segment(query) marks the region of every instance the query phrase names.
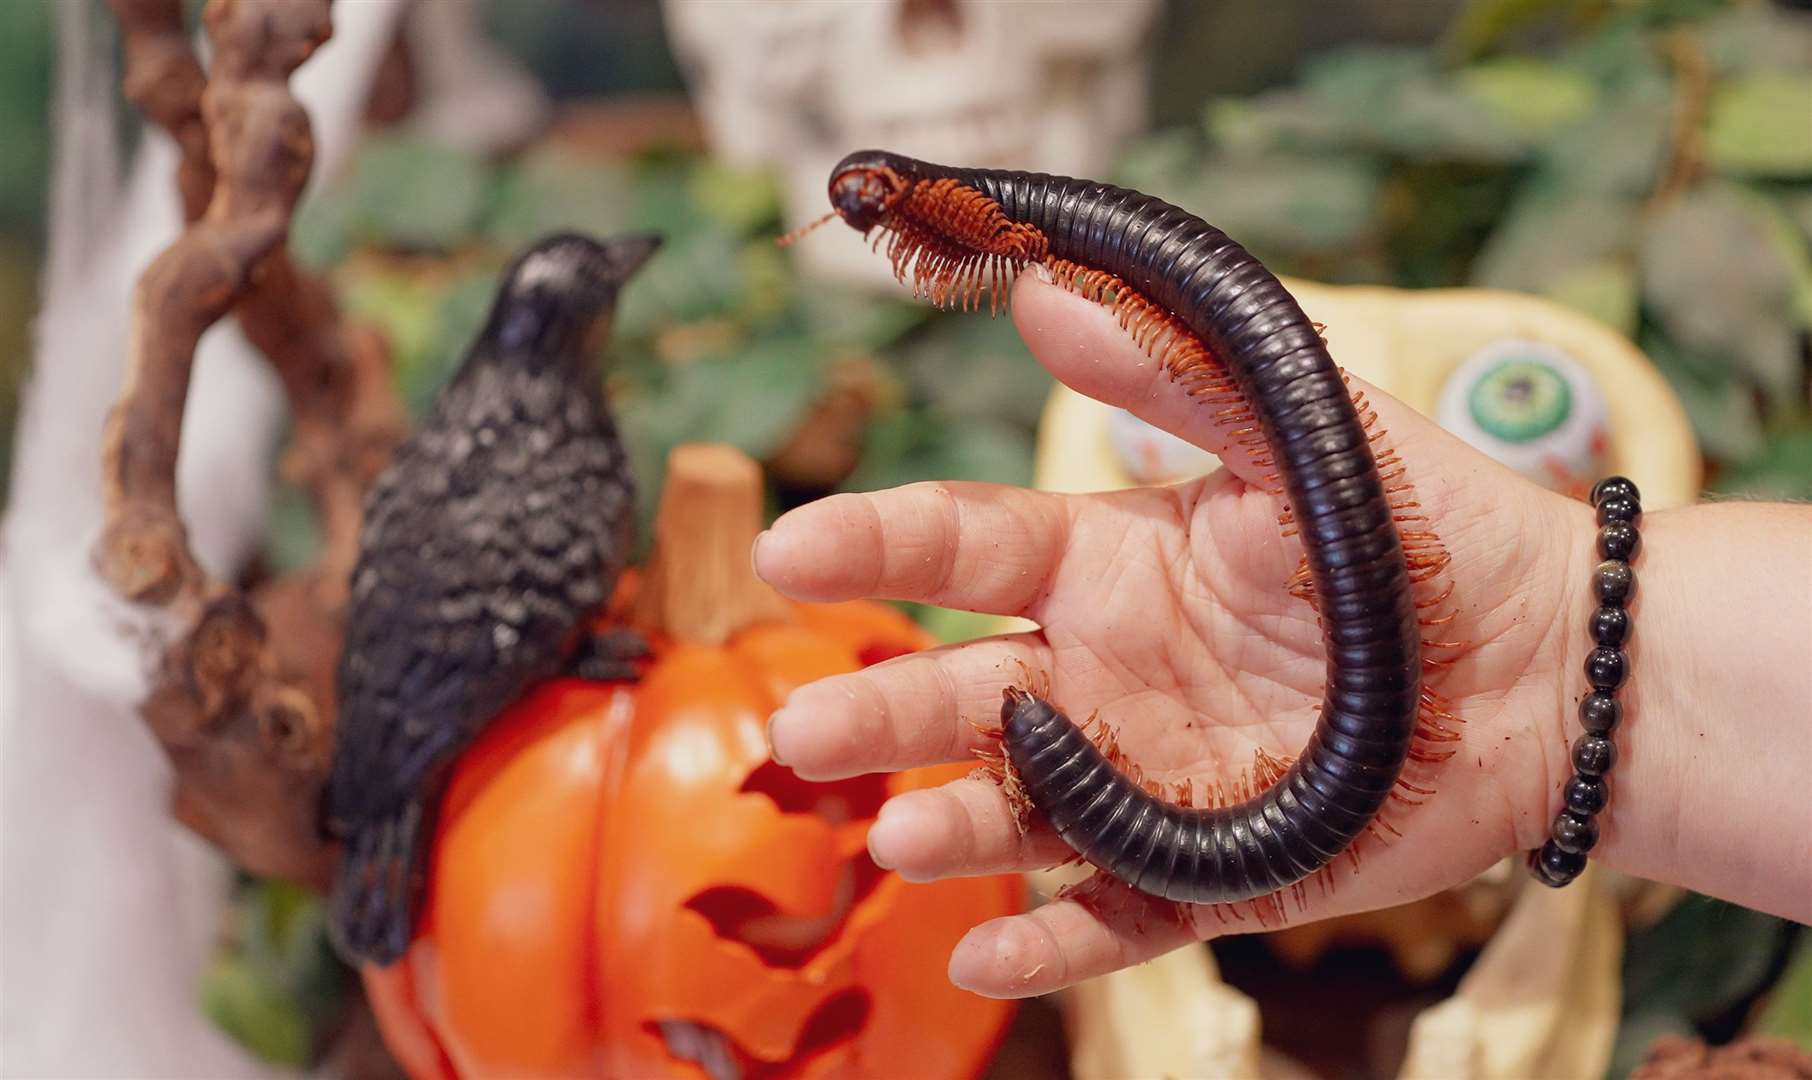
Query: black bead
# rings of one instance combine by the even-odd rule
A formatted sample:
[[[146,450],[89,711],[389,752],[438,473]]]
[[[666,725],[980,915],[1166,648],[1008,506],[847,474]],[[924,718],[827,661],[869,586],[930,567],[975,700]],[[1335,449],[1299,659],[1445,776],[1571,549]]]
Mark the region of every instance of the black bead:
[[[1615,690],[1623,683],[1626,673],[1625,657],[1619,649],[1601,647],[1593,650],[1586,661],[1585,670],[1591,685],[1598,690]]]
[[[1580,703],[1578,712],[1582,725],[1589,734],[1608,735],[1617,725],[1621,717],[1621,704],[1609,693],[1604,691],[1596,691],[1587,695]]]
[[[1612,648],[1622,645],[1628,634],[1630,623],[1628,612],[1623,607],[1605,606],[1595,610],[1591,618],[1590,627],[1591,636],[1596,644],[1603,647]]]
[[[1582,854],[1566,852],[1550,839],[1536,852],[1530,856],[1530,870],[1537,880],[1552,887],[1560,887],[1570,883],[1582,872],[1586,864],[1586,857]]]
[[[1609,739],[1603,736],[1588,733],[1579,737],[1574,743],[1572,749],[1573,765],[1580,774],[1592,777],[1602,776],[1614,766],[1616,758],[1615,744]]]
[[[1622,476],[1611,476],[1600,480],[1592,488],[1588,500],[1594,507],[1606,499],[1615,498],[1626,498],[1639,502],[1640,498],[1639,492],[1634,483]]]
[[[1551,831],[1552,842],[1563,851],[1574,854],[1584,855],[1594,847],[1599,837],[1599,828],[1591,817],[1577,815],[1564,811],[1555,818]]]
[[[1598,565],[1593,574],[1593,586],[1595,594],[1603,605],[1620,605],[1625,604],[1635,587],[1635,575],[1628,563],[1620,560],[1606,560]]]
[[[1608,800],[1608,788],[1603,779],[1575,774],[1568,782],[1565,789],[1565,804],[1568,811],[1580,816],[1593,816],[1603,809]]]
[[[1622,498],[1609,498],[1598,505],[1596,522],[1602,526],[1614,521],[1632,523],[1639,519],[1641,512],[1640,505],[1632,499]]]
[[[1603,525],[1599,532],[1597,540],[1597,549],[1601,558],[1630,561],[1639,547],[1639,531],[1628,521],[1612,521]]]

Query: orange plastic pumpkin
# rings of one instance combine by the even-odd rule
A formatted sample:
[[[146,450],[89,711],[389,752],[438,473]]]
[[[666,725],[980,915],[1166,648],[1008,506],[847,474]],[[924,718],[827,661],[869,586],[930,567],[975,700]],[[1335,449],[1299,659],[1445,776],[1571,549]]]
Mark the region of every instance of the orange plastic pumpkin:
[[[639,684],[554,683],[539,689],[499,718],[457,765],[441,811],[428,895],[416,942],[401,963],[363,972],[373,1007],[392,1051],[412,1076],[797,1077],[976,1074],[986,1065],[1012,1016],[1011,1004],[977,998],[950,986],[944,969],[949,950],[969,925],[1021,909],[1022,884],[1013,876],[912,885],[875,867],[866,852],[866,830],[888,794],[958,776],[962,767],[810,785],[768,760],[765,720],[791,688],[925,646],[931,641],[897,610],[879,604],[795,605],[758,593],[757,614],[709,645],[678,631],[653,635],[654,656]],[[747,566],[746,543],[722,545]],[[677,579],[655,569],[644,589]],[[702,575],[677,558],[689,582]],[[657,524],[657,564],[666,534]]]

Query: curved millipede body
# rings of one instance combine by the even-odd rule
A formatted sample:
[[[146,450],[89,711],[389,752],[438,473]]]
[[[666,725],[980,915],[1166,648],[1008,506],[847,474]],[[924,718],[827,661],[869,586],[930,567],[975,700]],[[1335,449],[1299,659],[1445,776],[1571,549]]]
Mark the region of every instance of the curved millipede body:
[[[1370,826],[1397,784],[1417,730],[1422,648],[1411,569],[1366,424],[1315,325],[1273,275],[1238,244],[1198,217],[1150,196],[1096,182],[1027,172],[949,168],[875,150],[847,156],[833,171],[830,192],[837,216],[886,245],[897,275],[939,304],[995,306],[1016,272],[1034,263],[1047,267],[1059,284],[1113,307],[1123,325],[1196,400],[1234,428],[1234,443],[1276,476],[1300,535],[1327,653],[1327,685],[1315,731],[1297,759],[1270,786],[1234,806],[1192,807],[1168,802],[1129,777],[1052,703],[1024,690],[1008,690],[1002,712],[1004,752],[1031,802],[1082,857],[1142,891],[1173,900],[1202,903],[1242,901],[1275,893],[1326,866]]]

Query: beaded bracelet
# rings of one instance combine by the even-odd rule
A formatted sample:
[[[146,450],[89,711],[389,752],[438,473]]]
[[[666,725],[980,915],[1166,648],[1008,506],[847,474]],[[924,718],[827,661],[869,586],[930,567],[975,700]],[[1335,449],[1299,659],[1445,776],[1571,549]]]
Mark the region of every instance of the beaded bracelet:
[[[1600,481],[1592,489],[1589,500],[1597,509],[1599,563],[1594,572],[1593,587],[1599,603],[1588,624],[1595,646],[1586,661],[1585,671],[1592,690],[1579,705],[1579,715],[1585,731],[1571,747],[1575,772],[1564,790],[1564,807],[1555,817],[1547,842],[1529,857],[1530,873],[1541,883],[1557,888],[1573,881],[1583,870],[1600,831],[1594,819],[1609,801],[1605,777],[1617,758],[1611,735],[1622,715],[1615,693],[1627,676],[1626,656],[1621,648],[1628,636],[1631,620],[1626,606],[1636,586],[1631,563],[1639,545],[1640,494],[1633,482],[1616,475]]]

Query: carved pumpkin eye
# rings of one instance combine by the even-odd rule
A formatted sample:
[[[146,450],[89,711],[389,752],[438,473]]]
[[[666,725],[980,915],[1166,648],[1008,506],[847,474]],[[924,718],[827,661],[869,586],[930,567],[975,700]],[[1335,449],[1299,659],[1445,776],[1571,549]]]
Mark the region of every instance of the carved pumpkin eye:
[[[1435,419],[1463,440],[1534,481],[1566,492],[1601,471],[1607,447],[1608,414],[1604,398],[1590,374],[1566,352],[1550,344],[1522,339],[1502,339],[1476,351],[1457,368],[1444,385],[1435,410]]]

